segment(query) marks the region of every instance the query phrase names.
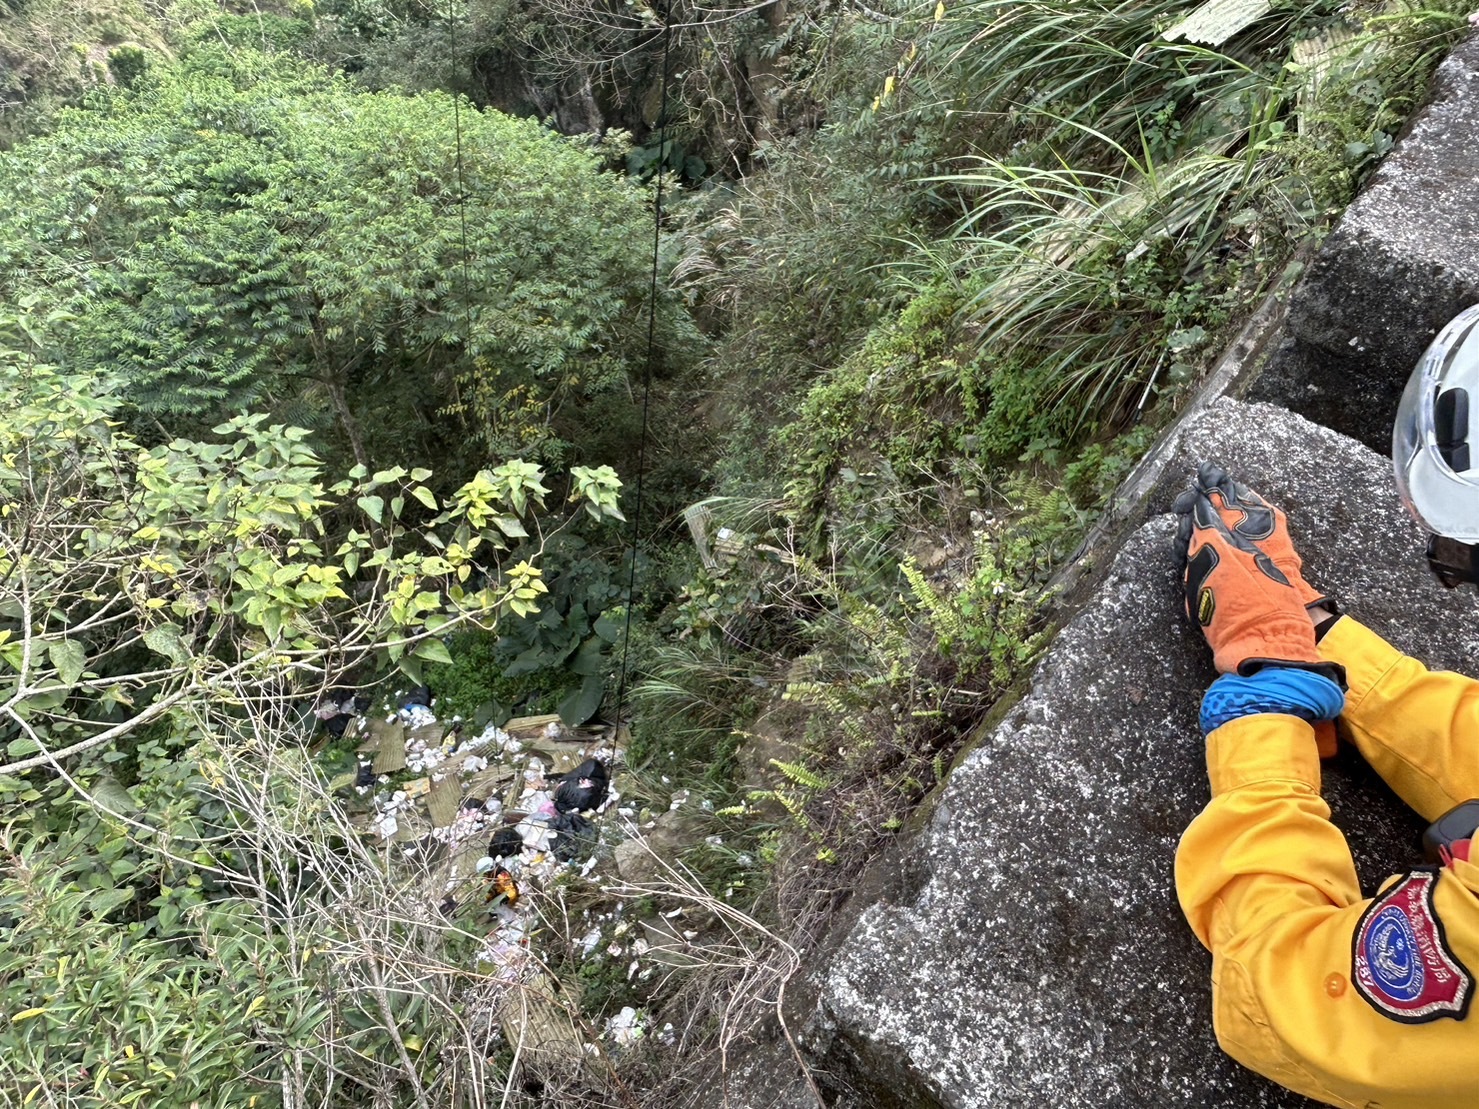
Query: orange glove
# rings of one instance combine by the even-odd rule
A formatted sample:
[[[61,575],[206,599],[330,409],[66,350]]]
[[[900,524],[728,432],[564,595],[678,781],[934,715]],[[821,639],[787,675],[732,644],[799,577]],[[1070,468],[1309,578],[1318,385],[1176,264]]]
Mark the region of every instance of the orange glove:
[[[1321,673],[1344,686],[1341,668],[1319,658],[1313,629],[1300,593],[1281,569],[1245,535],[1229,527],[1210,498],[1199,486],[1180,495],[1173,508],[1180,515],[1176,543],[1179,563],[1183,570],[1187,614],[1200,626],[1214,654],[1214,663],[1219,671],[1247,676],[1267,665],[1293,666]],[[1240,506],[1243,518],[1256,521],[1252,530],[1272,535],[1273,513],[1264,505],[1265,513],[1249,513]]]
[[[1215,462],[1201,462],[1198,467],[1197,490],[1207,496],[1233,534],[1250,541],[1277,566],[1299,595],[1305,608],[1322,602],[1334,608],[1326,596],[1313,589],[1302,577],[1302,561],[1291,542],[1285,512],[1269,504],[1248,487],[1237,482]]]
[[[1329,598],[1312,588],[1302,576],[1302,561],[1294,547],[1289,534],[1286,515],[1282,510],[1269,504],[1250,488],[1236,481],[1216,463],[1202,462],[1198,466],[1197,489],[1207,496],[1223,521],[1233,533],[1249,540],[1277,566],[1294,588],[1306,609],[1321,603],[1337,614],[1340,610]],[[1314,725],[1320,758],[1332,758],[1338,751],[1338,738],[1333,721],[1318,721]]]

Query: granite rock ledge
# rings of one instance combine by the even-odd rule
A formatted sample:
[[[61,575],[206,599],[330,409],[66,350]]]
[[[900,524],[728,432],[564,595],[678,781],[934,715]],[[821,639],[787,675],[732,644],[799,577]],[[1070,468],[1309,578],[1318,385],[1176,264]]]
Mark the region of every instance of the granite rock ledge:
[[[847,1075],[866,1103],[982,1109],[1020,1106],[1290,1109],[1315,1105],[1233,1064],[1216,1046],[1210,1022],[1209,957],[1190,934],[1175,900],[1172,870],[1176,840],[1208,798],[1197,715],[1201,692],[1214,676],[1207,652],[1181,611],[1170,545],[1172,519],[1161,515],[1140,527],[1122,548],[1092,600],[1060,633],[1037,668],[1031,689],[1000,725],[956,767],[927,828],[906,853],[929,872],[916,897],[866,909],[822,978],[821,1002],[808,1039],[824,1067]],[[1287,510],[1310,577],[1397,645],[1443,667],[1479,670],[1479,605],[1471,594],[1443,591],[1425,569],[1421,534],[1397,504],[1388,461],[1354,441],[1276,407],[1222,399],[1183,430],[1151,507],[1162,509],[1200,457],[1214,456]],[[1356,857],[1364,888],[1421,860],[1418,822],[1351,751],[1326,764],[1324,791]]]

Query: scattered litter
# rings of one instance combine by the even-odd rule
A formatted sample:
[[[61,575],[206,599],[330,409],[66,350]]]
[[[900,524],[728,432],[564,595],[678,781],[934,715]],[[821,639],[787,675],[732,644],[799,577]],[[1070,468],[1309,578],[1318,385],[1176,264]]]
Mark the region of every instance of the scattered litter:
[[[560,813],[549,821],[549,826],[554,836],[553,848],[556,858],[563,862],[574,861],[589,853],[595,844],[597,834],[594,824],[576,812]]]
[[[518,902],[520,895],[520,890],[516,881],[508,870],[503,868],[499,868],[494,871],[494,876],[490,891],[485,900],[491,902],[496,902],[499,898],[503,898],[503,904],[511,907]]]
[[[352,690],[335,689],[326,693],[315,709],[315,715],[330,735],[336,738],[342,737],[350,724],[370,708],[370,698],[354,694]]]
[[[434,700],[429,686],[422,684],[407,692],[397,691],[396,696],[398,709],[404,710],[415,707],[431,708]]]
[[[346,720],[360,744],[348,799],[370,809],[357,824],[382,849],[399,848],[392,858],[408,861],[423,877],[427,905],[461,929],[476,929],[484,937],[472,960],[473,968],[493,981],[518,986],[497,1003],[505,1037],[518,1041],[528,1029],[584,1053],[584,1042],[556,998],[538,1001],[553,986],[529,944],[539,918],[539,902],[556,879],[569,874],[598,877],[613,855],[601,849],[601,821],[612,811],[631,822],[638,810],[620,801],[612,778],[623,762],[624,731],[565,727],[556,714],[518,718],[472,731],[459,719],[439,723],[430,689],[423,687],[391,696],[388,716],[364,715],[370,703],[348,705],[357,714]],[[582,958],[602,959],[606,950],[630,979],[647,978],[655,969],[647,941],[630,933],[630,922],[595,919],[588,918],[575,949]],[[614,1018],[603,1038],[625,1047],[645,1035],[647,1016],[629,1008]],[[325,704],[319,718],[344,716],[342,698]],[[673,808],[686,803],[686,792],[674,796]]]
[[[590,930],[580,941],[581,950],[583,956],[588,956],[593,952],[600,941],[601,937],[601,929],[598,927]]]
[[[1207,0],[1165,33],[1162,37],[1169,42],[1180,40],[1214,46],[1220,45],[1261,18],[1273,9],[1269,0]]]
[[[608,1019],[603,1036],[618,1047],[630,1047],[643,1037],[645,1030],[645,1020],[632,1006],[624,1006],[618,1014]]]
[[[556,810],[561,813],[580,813],[598,808],[606,799],[609,782],[609,772],[605,764],[595,759],[588,759],[574,770],[562,776],[554,792],[553,801]]]
[[[401,721],[411,728],[420,728],[436,723],[436,716],[430,707],[418,704],[411,704],[399,710],[398,715]]]
[[[524,844],[523,838],[515,827],[504,826],[492,838],[489,845],[489,856],[495,859],[515,857],[523,850]]]

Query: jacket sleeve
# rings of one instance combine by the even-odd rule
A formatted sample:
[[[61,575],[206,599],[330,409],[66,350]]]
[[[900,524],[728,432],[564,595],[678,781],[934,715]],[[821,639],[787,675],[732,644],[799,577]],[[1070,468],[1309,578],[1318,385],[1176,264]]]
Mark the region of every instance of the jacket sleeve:
[[[1178,897],[1195,934],[1213,953],[1213,1019],[1219,1043],[1235,1060],[1291,1089],[1334,1105],[1357,1105],[1332,1089],[1326,1063],[1343,1050],[1329,1022],[1322,984],[1330,970],[1349,966],[1350,936],[1363,904],[1350,851],[1319,793],[1319,762],[1312,726],[1293,716],[1262,714],[1237,719],[1212,732],[1206,741],[1213,798],[1184,834],[1175,859]]]
[[[1405,655],[1348,615],[1334,622],[1319,644],[1322,657],[1345,666],[1349,688],[1341,719],[1355,745],[1389,785],[1429,822],[1459,803],[1479,796],[1479,681],[1451,672],[1432,672],[1416,660]]]
[[[1197,936],[1212,952],[1213,1024],[1220,1046],[1243,1065],[1298,1093],[1344,1109],[1367,1109],[1376,1103],[1394,1109],[1472,1109],[1479,1101],[1479,1082],[1472,1064],[1479,1046],[1479,1026],[1471,1020],[1438,1020],[1418,1026],[1395,1023],[1366,1001],[1353,977],[1353,941],[1370,901],[1362,899],[1350,851],[1319,793],[1320,766],[1312,726],[1293,715],[1263,714],[1235,719],[1209,734],[1206,749],[1213,798],[1185,832],[1176,856],[1178,898]],[[1451,927],[1450,938],[1472,954],[1479,869],[1460,862],[1467,878],[1441,872],[1434,907]]]
[[[1319,792],[1319,762],[1311,726],[1297,717],[1262,713],[1237,719],[1212,732],[1207,739],[1207,756],[1213,799],[1184,833],[1176,857],[1176,879],[1180,902],[1197,937],[1214,953],[1237,936],[1258,931],[1264,924],[1298,910],[1341,908],[1360,901],[1359,884],[1349,849]]]

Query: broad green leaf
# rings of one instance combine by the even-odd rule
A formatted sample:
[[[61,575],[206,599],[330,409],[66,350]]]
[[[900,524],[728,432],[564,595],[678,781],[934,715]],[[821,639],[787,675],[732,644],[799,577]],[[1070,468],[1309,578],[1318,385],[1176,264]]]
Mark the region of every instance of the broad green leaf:
[[[584,679],[581,686],[562,699],[556,709],[564,724],[573,727],[587,722],[599,708],[605,691],[605,680],[598,675],[591,675]]]
[[[103,917],[135,899],[135,891],[130,887],[102,891],[90,898],[87,904],[88,910],[96,917]]]
[[[184,665],[189,661],[190,653],[183,640],[180,628],[171,623],[164,623],[148,629],[144,634],[143,638],[146,645],[151,651],[164,656],[176,665]]]
[[[418,684],[425,684],[420,660],[411,655],[406,655],[399,660],[398,669],[412,681]]]
[[[418,485],[412,489],[412,495],[427,508],[434,511],[438,510],[438,504],[432,491],[423,485]]]
[[[73,685],[78,681],[85,670],[86,662],[86,653],[81,643],[74,640],[59,640],[49,644],[48,652],[52,664],[56,669],[60,680],[67,685]]]
[[[90,792],[96,803],[112,811],[127,815],[138,811],[140,807],[131,793],[110,774],[105,774],[92,785]]]
[[[603,613],[595,622],[593,631],[608,644],[614,644],[621,634],[623,625],[612,617]]]
[[[373,495],[359,497],[356,502],[360,509],[378,524],[382,521],[385,507],[383,498]]]
[[[592,636],[582,643],[569,664],[569,670],[573,673],[585,676],[603,674],[610,662],[606,654],[607,643],[598,636]]]
[[[417,658],[448,665],[453,664],[453,659],[447,647],[440,639],[432,638],[421,641],[412,654]]]

